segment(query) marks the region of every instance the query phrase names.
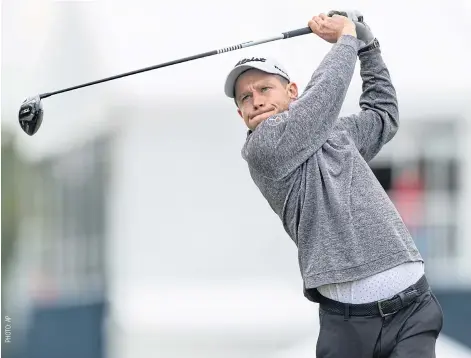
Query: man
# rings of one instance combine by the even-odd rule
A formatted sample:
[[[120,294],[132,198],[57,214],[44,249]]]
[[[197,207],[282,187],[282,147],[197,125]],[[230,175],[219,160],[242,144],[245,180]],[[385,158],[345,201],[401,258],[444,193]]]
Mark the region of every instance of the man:
[[[304,294],[309,300],[319,303],[320,331],[316,347],[317,357],[348,358],[365,357],[435,357],[435,344],[443,323],[442,311],[425,278],[423,260],[399,214],[367,164],[395,134],[398,128],[398,107],[396,94],[376,40],[358,12],[332,12],[313,17],[308,23],[314,34],[333,44],[330,50],[312,76],[303,94],[298,97],[298,88],[281,65],[274,60],[257,57],[241,60],[229,74],[225,86],[225,94],[236,102],[238,112],[249,129],[242,153],[255,183],[281,221],[285,230],[297,246],[299,263],[304,285]],[[360,61],[360,72],[363,84],[359,113],[339,118],[339,114],[355,68],[357,57]]]

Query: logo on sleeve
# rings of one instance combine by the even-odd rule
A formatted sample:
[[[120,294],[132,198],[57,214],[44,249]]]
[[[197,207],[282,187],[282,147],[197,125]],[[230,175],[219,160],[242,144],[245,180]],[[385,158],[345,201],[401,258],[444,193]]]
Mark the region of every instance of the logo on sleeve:
[[[282,117],[278,115],[279,116],[273,116],[268,118],[267,120],[267,124],[271,126],[276,126],[282,123],[283,122],[283,118]]]

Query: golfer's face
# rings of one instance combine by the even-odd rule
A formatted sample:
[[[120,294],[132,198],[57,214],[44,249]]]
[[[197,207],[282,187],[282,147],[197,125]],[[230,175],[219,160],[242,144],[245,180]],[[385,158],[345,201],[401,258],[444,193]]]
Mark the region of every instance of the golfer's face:
[[[262,121],[275,114],[285,111],[293,97],[289,85],[285,87],[277,77],[258,70],[249,70],[241,75],[237,80],[235,88],[236,101],[239,107],[238,111],[248,128],[254,130]]]

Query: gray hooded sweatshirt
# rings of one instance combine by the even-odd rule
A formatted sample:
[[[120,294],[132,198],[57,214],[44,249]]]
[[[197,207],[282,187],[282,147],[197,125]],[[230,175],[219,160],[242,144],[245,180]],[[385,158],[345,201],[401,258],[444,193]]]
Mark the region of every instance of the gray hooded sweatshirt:
[[[273,116],[259,124],[253,132],[249,131],[241,153],[248,164],[251,177],[273,210],[280,218],[284,229],[297,246],[299,265],[304,284],[304,292],[308,299],[317,300],[306,292],[321,285],[351,281],[367,277],[406,262],[423,260],[397,210],[367,164],[397,132],[399,123],[396,93],[378,47],[359,55],[363,90],[360,100],[361,112],[345,117],[338,117],[355,69],[360,41],[352,36],[344,35],[334,44],[312,76],[305,90],[297,100],[291,103],[288,110]]]

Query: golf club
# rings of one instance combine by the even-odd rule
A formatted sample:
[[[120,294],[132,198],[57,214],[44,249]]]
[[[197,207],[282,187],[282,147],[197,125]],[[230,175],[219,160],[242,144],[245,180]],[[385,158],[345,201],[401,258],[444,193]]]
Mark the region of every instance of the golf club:
[[[93,85],[140,73],[193,60],[241,49],[269,42],[279,40],[286,39],[311,33],[310,27],[306,27],[282,33],[276,36],[256,41],[251,41],[228,47],[199,54],[168,62],[140,69],[125,73],[102,79],[83,84],[52,92],[44,93],[33,97],[29,97],[24,100],[19,111],[19,122],[21,127],[25,133],[31,136],[35,134],[39,129],[42,123],[44,111],[41,100],[48,97],[58,94]]]

